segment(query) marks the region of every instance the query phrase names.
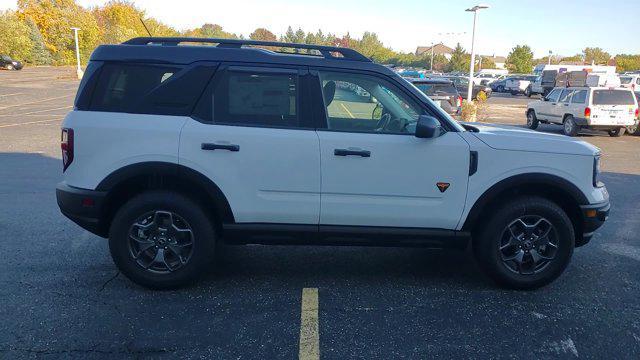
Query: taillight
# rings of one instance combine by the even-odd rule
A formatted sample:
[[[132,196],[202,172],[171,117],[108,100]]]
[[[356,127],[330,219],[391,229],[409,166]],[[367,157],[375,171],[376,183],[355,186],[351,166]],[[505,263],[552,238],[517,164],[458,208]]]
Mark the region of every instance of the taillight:
[[[463,100],[461,96],[458,96],[457,100],[458,104],[458,107],[462,107],[462,100]]]
[[[588,119],[589,117],[590,119],[591,113],[591,109],[588,107],[586,107],[584,111],[584,117]]]
[[[74,155],[74,134],[73,129],[67,128],[63,128],[61,132],[61,144],[63,167],[63,173],[73,161]]]
[[[636,108],[635,111],[635,118],[640,118],[640,108]]]

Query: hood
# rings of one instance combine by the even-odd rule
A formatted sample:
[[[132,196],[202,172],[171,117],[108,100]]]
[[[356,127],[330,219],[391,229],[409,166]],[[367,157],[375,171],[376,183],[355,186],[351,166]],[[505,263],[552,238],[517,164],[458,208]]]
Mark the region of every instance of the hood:
[[[474,123],[472,126],[476,127],[479,131],[473,133],[475,136],[490,147],[495,149],[502,150],[524,151],[563,154],[592,156],[600,152],[600,149],[583,141],[562,135],[556,134],[543,133],[514,126],[489,125],[489,124],[478,125]]]

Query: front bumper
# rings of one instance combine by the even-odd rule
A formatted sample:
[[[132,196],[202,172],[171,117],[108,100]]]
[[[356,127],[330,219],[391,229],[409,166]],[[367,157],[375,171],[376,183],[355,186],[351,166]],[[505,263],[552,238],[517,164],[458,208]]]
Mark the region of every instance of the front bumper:
[[[56,194],[57,202],[62,214],[83,228],[99,236],[104,237],[108,237],[108,230],[104,224],[103,219],[103,205],[105,201],[106,193],[99,191],[76,188],[61,182],[56,186]]]
[[[610,203],[609,200],[601,203],[581,206],[583,221],[583,230],[582,239],[580,239],[576,242],[576,246],[581,246],[589,242],[595,231],[601,227],[608,218],[610,210]]]

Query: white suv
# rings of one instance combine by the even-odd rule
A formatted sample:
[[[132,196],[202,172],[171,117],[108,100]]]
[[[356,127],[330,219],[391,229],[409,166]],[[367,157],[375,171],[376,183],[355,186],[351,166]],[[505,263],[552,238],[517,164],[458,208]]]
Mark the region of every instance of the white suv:
[[[615,137],[624,134],[626,127],[635,126],[638,116],[638,104],[635,96],[631,89],[602,87],[556,87],[543,99],[529,103],[527,110],[527,126],[532,129],[536,129],[540,123],[563,125],[564,134],[570,136],[576,136],[581,128],[587,128],[608,131],[609,135]]]
[[[57,186],[57,200],[62,213],[87,230],[109,239],[110,252],[118,268],[133,281],[152,288],[173,288],[194,280],[212,260],[217,244],[283,244],[472,247],[478,262],[497,283],[514,288],[536,288],[556,279],[568,264],[575,246],[584,245],[609,214],[609,195],[598,178],[600,150],[578,140],[524,130],[460,125],[418,89],[388,69],[347,48],[237,40],[176,38],[137,38],[120,45],[100,46],[93,54],[79,89],[74,109],[64,120],[62,134],[64,181]],[[176,45],[203,41],[216,46]]]

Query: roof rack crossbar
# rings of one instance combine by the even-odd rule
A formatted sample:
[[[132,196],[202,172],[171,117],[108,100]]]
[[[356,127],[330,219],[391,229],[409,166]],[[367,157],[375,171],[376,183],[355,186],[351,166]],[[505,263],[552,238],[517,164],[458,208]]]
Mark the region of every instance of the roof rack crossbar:
[[[343,59],[357,61],[371,62],[371,60],[360,53],[352,49],[339,47],[318,45],[269,41],[245,40],[237,39],[204,38],[182,37],[137,37],[124,42],[125,45],[143,45],[156,44],[164,46],[176,46],[182,43],[208,43],[217,44],[216,47],[223,48],[240,48],[245,45],[288,48],[317,50],[323,57],[330,59]],[[342,57],[333,55],[338,52]]]

